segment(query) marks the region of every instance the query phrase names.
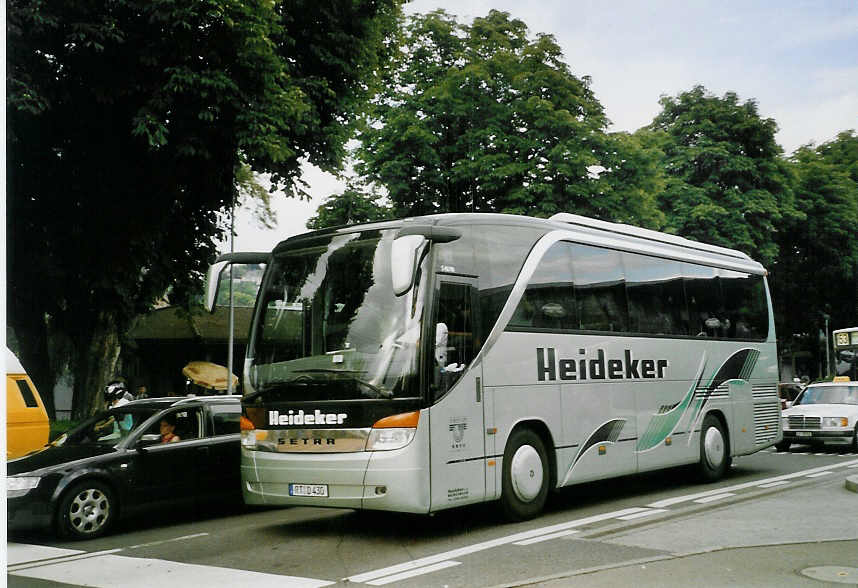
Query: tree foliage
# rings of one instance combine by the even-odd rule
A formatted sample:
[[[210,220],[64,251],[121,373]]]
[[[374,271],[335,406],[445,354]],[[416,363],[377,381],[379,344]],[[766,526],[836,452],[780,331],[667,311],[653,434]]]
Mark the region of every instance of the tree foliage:
[[[785,225],[778,234],[781,254],[772,272],[773,293],[780,330],[785,338],[795,335],[815,337],[817,330],[824,327],[823,312],[829,315],[832,329],[858,325],[858,240],[855,235],[858,224],[858,138],[854,131],[842,132],[835,140],[817,146],[807,145],[797,150],[790,159],[795,176],[795,206],[804,216]]]
[[[541,34],[531,37],[525,23],[495,10],[465,26],[443,11],[411,17],[404,26],[402,47],[363,129],[356,168],[365,179],[383,186],[398,216],[445,212],[503,212],[542,216],[568,210],[600,218],[653,224],[658,215],[651,200],[637,185],[639,174],[617,150],[628,146],[628,136],[611,141],[605,133],[608,121],[586,78],[573,76],[553,36]],[[624,181],[614,177],[628,174]],[[634,157],[645,156],[639,149]]]
[[[742,250],[765,264],[772,264],[778,253],[776,235],[782,220],[795,217],[789,174],[781,156],[782,150],[775,140],[777,126],[774,120],[760,118],[755,102],[751,100],[741,103],[736,93],[728,92],[722,98],[711,95],[702,85],[673,97],[663,97],[660,101],[662,110],[648,129],[664,133],[663,149],[666,185],[658,197],[659,207],[666,216],[666,229],[693,239]]]
[[[69,338],[75,358],[75,411],[78,416],[92,409],[95,395],[115,365],[117,340],[133,318],[171,287],[174,300],[194,286],[214,251],[211,238],[223,232],[216,213],[229,205],[242,178],[235,175],[245,164],[254,171],[271,173],[272,186],[300,196],[299,163],[303,159],[329,170],[338,168],[344,154],[344,143],[386,64],[400,9],[398,0],[383,0],[347,3],[336,1],[205,0],[191,3],[168,0],[63,1],[13,0],[7,3],[8,318],[20,344],[22,358],[41,389],[51,391],[55,374],[49,363],[48,335]]]
[[[385,220],[393,218],[393,212],[389,205],[382,202],[380,196],[369,192],[358,185],[351,184],[340,194],[335,194],[330,196],[319,206],[315,215],[309,219],[306,225],[308,229],[320,229],[350,224],[355,224]]]

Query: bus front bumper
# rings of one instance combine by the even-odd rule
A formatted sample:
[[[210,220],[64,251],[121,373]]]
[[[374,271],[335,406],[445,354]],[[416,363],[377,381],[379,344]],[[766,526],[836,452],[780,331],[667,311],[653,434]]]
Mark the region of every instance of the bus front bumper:
[[[413,442],[404,448],[390,451],[342,453],[279,453],[242,448],[241,465],[243,497],[247,505],[307,506],[383,510],[418,513],[428,513],[430,504],[428,463],[420,458],[419,444]],[[324,495],[300,496],[295,494],[309,487]]]

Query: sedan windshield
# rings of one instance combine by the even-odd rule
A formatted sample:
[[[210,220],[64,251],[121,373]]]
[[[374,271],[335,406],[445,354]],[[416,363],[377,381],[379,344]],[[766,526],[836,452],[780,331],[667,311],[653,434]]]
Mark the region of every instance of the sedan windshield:
[[[804,392],[796,401],[794,405],[821,404],[843,404],[858,405],[858,386],[810,386]]]
[[[259,309],[252,340],[249,394],[264,394],[268,400],[330,400],[400,398],[417,396],[417,350],[422,318],[421,286],[426,273],[418,266],[415,287],[402,296],[394,296],[391,274],[391,247],[395,230],[325,235],[314,241],[303,241],[294,248],[278,252],[269,268],[258,303]]]
[[[118,408],[98,413],[74,429],[64,434],[52,443],[54,446],[92,444],[115,445],[127,437],[142,423],[155,413],[154,409],[128,408]]]

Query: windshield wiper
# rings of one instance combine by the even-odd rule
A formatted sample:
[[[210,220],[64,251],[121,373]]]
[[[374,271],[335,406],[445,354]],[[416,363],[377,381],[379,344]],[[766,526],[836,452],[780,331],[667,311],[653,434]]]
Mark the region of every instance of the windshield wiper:
[[[309,368],[305,369],[290,370],[294,373],[334,373],[351,375],[354,374],[362,373],[362,370],[350,370],[330,368]],[[393,398],[393,393],[377,386],[360,378],[352,377],[353,380],[359,384],[365,386],[371,390],[376,394],[385,398]]]

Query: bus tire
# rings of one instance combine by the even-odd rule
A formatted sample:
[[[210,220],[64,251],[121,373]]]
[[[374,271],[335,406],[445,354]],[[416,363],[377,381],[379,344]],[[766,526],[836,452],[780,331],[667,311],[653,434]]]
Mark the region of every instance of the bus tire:
[[[507,442],[504,454],[502,480],[501,505],[507,518],[514,521],[521,521],[535,517],[542,511],[547,498],[550,476],[548,460],[543,440],[534,431],[525,428],[514,431]]]
[[[708,414],[703,421],[700,434],[700,458],[698,470],[702,481],[707,482],[717,481],[723,477],[729,468],[731,461],[728,437],[720,419],[712,414]]]

